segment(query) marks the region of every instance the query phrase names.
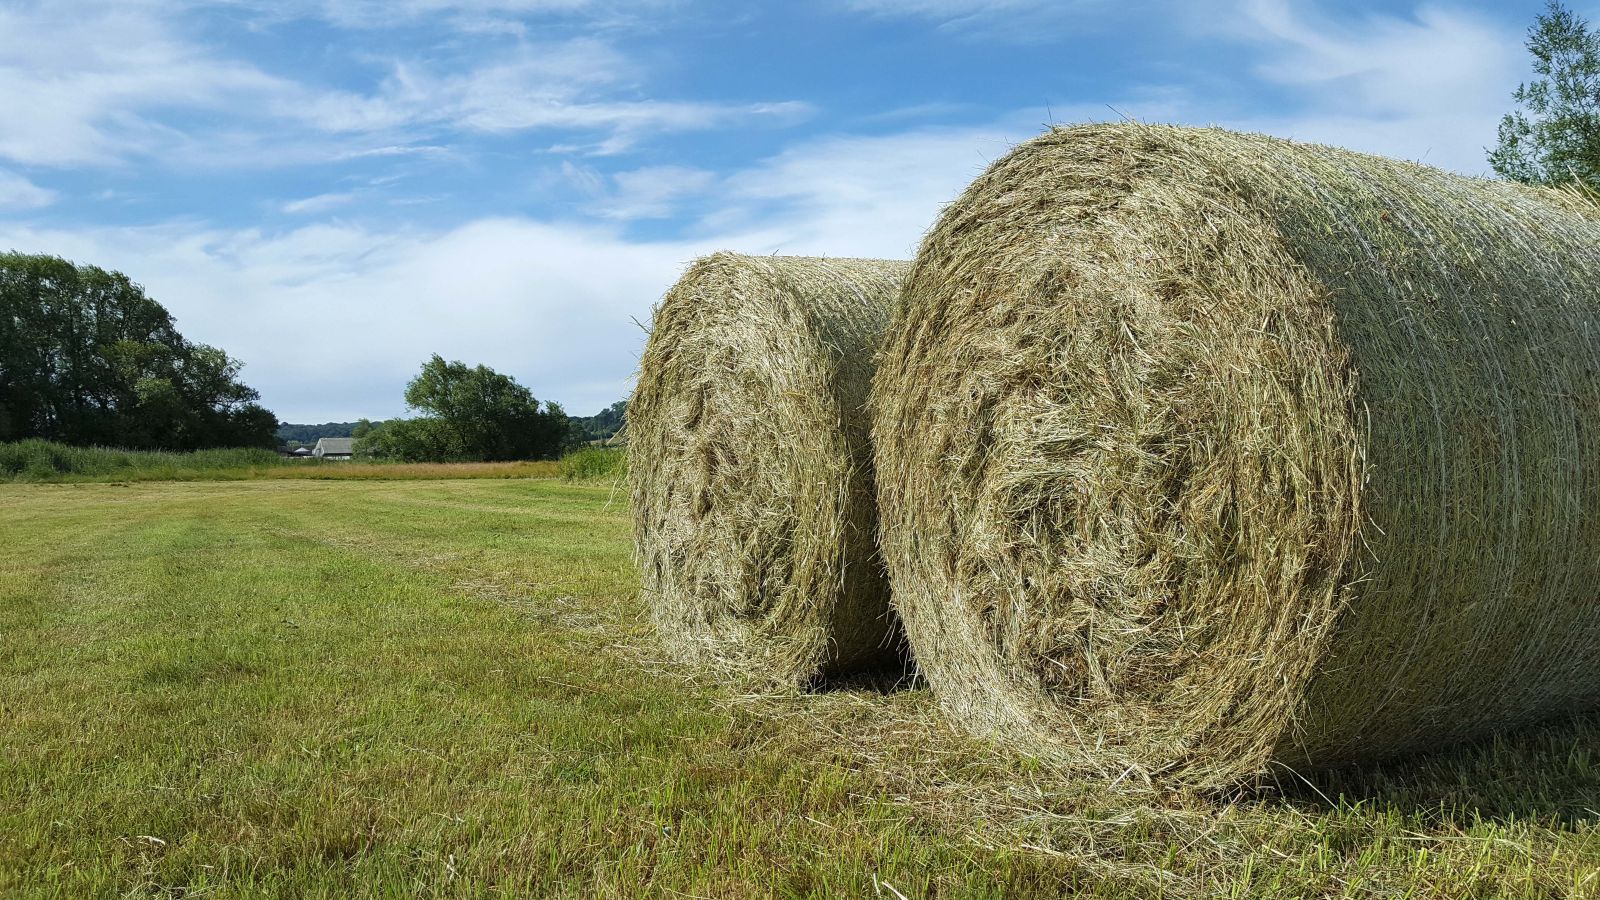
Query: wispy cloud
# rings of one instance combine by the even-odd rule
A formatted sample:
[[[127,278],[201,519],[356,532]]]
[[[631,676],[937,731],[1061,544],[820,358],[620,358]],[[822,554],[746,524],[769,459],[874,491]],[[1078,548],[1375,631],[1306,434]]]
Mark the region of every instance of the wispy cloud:
[[[421,145],[392,145],[366,148],[347,152],[336,158],[341,160],[364,159],[387,157],[409,157],[413,156],[430,157],[442,157],[449,156],[451,152],[448,147],[423,144]]]
[[[28,164],[61,166],[109,162],[156,149],[170,138],[170,128],[148,114],[158,109],[218,109],[236,97],[281,91],[286,85],[247,64],[219,59],[179,39],[161,17],[142,4],[52,3],[0,6],[0,33],[14,37],[0,42],[0,97],[5,97],[6,115],[0,117],[0,157]]]
[[[1295,107],[1286,112],[1242,116],[1241,124],[1276,133],[1414,159],[1470,173],[1486,171],[1483,149],[1495,141],[1495,128],[1524,67],[1521,32],[1465,11],[1437,6],[1421,6],[1409,17],[1387,15],[1337,16],[1291,0],[1247,0],[1226,26],[1236,38],[1256,46],[1264,56],[1254,71],[1261,79],[1287,89]]]
[[[15,173],[0,170],[0,210],[9,211],[23,211],[36,209],[48,206],[55,202],[57,196],[54,191],[38,186],[26,178]]]
[[[601,37],[587,36],[562,40],[493,42],[481,52],[433,60],[393,57],[370,90],[322,85],[265,70],[251,61],[230,57],[189,37],[181,26],[186,5],[96,0],[0,7],[0,34],[30,35],[29,41],[0,41],[0,91],[9,113],[0,119],[0,158],[30,165],[110,165],[141,157],[224,166],[281,164],[346,158],[367,154],[439,152],[462,135],[548,132],[567,137],[555,145],[598,153],[619,152],[652,135],[723,127],[748,120],[791,124],[810,114],[809,105],[796,101],[730,103],[649,96],[648,71]],[[414,11],[564,9],[582,4],[419,2],[407,6]],[[352,14],[366,5],[334,4]],[[351,64],[372,66],[372,59],[350,59]]]
[[[1086,18],[1086,13],[1121,8],[1108,0],[835,0],[836,5],[846,11],[883,19],[918,20],[927,22],[942,30],[979,38],[1026,42],[1048,41],[1058,35],[1056,28],[1071,22],[1080,28],[1104,25]]]
[[[584,21],[606,23],[627,19],[633,15],[675,5],[675,0],[282,0],[232,0],[237,3],[254,7],[268,15],[280,17],[317,17],[345,28],[383,29],[423,20],[443,21],[469,31],[482,30],[523,33],[517,26],[530,21],[546,21],[581,17]]]
[[[1435,6],[1420,6],[1411,17],[1371,15],[1344,22],[1287,0],[1245,0],[1243,34],[1274,47],[1257,71],[1269,81],[1311,89],[1327,104],[1379,114],[1412,114],[1460,104],[1463,99],[1491,108],[1500,108],[1507,102],[1506,85],[1515,81],[1521,54],[1520,34],[1464,11]]]
[[[653,166],[616,173],[612,176],[610,189],[594,206],[595,212],[603,218],[624,220],[668,218],[678,213],[681,201],[703,195],[718,183],[718,176],[710,171],[680,166]]]
[[[319,214],[348,204],[357,197],[353,192],[342,192],[340,193],[327,193],[286,202],[280,205],[281,212],[294,215],[309,214]]]
[[[311,224],[279,234],[185,222],[134,228],[43,229],[0,221],[0,246],[52,252],[130,272],[174,312],[185,335],[222,346],[246,363],[245,377],[277,413],[298,420],[334,420],[401,413],[400,387],[431,352],[482,362],[517,376],[539,396],[563,401],[571,411],[589,413],[624,395],[644,337],[633,321],[647,320],[652,305],[693,257],[718,249],[836,255],[908,255],[941,206],[1016,137],[996,128],[819,141],[797,147],[723,178],[695,168],[649,167],[606,176],[569,165],[568,178],[587,183],[616,221],[586,224],[521,217],[484,218],[439,230],[361,221]],[[681,238],[629,238],[621,219],[649,215],[692,194],[708,209]]]
[[[52,252],[129,272],[174,313],[185,336],[222,346],[245,363],[244,379],[262,391],[269,408],[295,420],[327,421],[402,414],[401,387],[431,353],[481,362],[514,375],[543,399],[560,400],[573,412],[591,413],[624,395],[642,338],[632,319],[648,316],[650,305],[697,249],[682,243],[630,242],[605,229],[554,225],[525,219],[485,219],[436,232],[316,224],[278,235],[181,225],[60,231],[0,225],[0,246]]]

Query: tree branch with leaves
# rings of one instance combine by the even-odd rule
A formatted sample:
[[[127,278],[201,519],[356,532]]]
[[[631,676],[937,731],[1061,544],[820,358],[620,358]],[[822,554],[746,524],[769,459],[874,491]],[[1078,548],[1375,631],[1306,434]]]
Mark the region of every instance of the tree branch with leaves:
[[[1501,120],[1498,146],[1489,152],[1489,162],[1496,173],[1508,179],[1531,184],[1559,185],[1577,183],[1592,189],[1600,189],[1600,38],[1585,21],[1556,0],[1552,0],[1530,30],[1527,45],[1532,56],[1535,79],[1519,86],[1513,96],[1519,107]]]

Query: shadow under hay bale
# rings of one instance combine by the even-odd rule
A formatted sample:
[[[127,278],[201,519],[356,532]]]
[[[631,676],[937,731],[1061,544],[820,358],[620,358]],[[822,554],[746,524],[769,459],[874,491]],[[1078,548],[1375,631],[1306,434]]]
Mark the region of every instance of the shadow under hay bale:
[[[1357,153],[1217,130],[1121,125],[1061,129],[1019,147],[979,178],[930,232],[904,286],[905,305],[886,345],[873,396],[884,554],[904,624],[928,682],[957,722],[1091,772],[1202,787],[1236,784],[1282,765],[1305,771],[1416,751],[1596,705],[1600,692],[1600,233],[1594,206],[1562,193],[1469,178]]]
[[[876,658],[869,667],[841,672],[821,673],[804,689],[810,694],[831,694],[888,695],[926,687],[897,618],[893,613],[891,604],[890,616],[893,627],[887,642],[890,652]]]
[[[722,252],[697,261],[660,303],[640,366],[638,386],[628,406],[629,470],[637,549],[646,596],[663,639],[680,657],[739,677],[800,688],[825,678],[898,663],[899,631],[888,609],[886,582],[876,548],[876,510],[864,406],[878,348],[907,263],[896,261],[744,256]]]
[[[1384,762],[1302,773],[1276,770],[1262,783],[1269,793],[1315,816],[1356,804],[1377,805],[1407,816],[1421,816],[1464,832],[1480,821],[1536,823],[1552,828],[1593,830],[1600,822],[1600,715],[1585,713],[1539,725],[1491,735],[1485,739],[1432,752],[1423,752]]]

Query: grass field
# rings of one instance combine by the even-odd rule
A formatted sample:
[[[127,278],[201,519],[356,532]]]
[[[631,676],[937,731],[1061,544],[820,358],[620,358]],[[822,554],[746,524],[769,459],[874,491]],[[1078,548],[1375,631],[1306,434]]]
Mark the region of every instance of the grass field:
[[[1600,897],[1600,726],[1586,718],[1405,764],[1320,777],[1236,797],[1202,799],[1160,795],[1136,783],[1077,785],[961,737],[943,725],[926,690],[844,685],[813,695],[763,699],[699,679],[659,659],[640,618],[623,498],[610,484],[539,480],[304,480],[0,486],[0,843],[0,896],[371,896],[886,897],[1165,896]]]

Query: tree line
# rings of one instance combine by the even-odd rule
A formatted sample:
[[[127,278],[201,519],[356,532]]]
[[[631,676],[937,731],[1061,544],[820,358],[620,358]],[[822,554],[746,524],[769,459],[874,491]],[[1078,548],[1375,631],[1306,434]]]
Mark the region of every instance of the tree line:
[[[567,415],[568,427],[568,444],[581,445],[613,439],[623,429],[627,400],[619,400],[592,416]],[[345,438],[354,436],[357,428],[365,424],[364,436],[370,429],[382,424],[369,420],[312,424],[278,423],[277,436],[280,444],[292,448],[299,446],[311,446],[324,437]]]
[[[343,438],[351,437],[358,422],[334,422],[319,424],[295,424],[279,422],[276,433],[279,443],[291,447],[299,445],[314,445],[318,439],[326,437]]]
[[[91,265],[78,265],[56,256],[0,253],[0,443],[35,438],[71,445],[186,451],[227,447],[262,447],[328,435],[330,426],[287,426],[258,403],[259,393],[240,380],[241,363],[217,348],[187,340],[178,332],[171,314],[126,275]],[[551,458],[603,431],[607,437],[620,426],[624,401],[594,417],[569,418],[558,403],[541,402],[515,380],[487,367],[446,361],[435,354],[407,386],[404,399],[418,417],[377,423],[364,420],[343,427],[364,454],[405,461],[509,460]]]
[[[77,265],[55,256],[0,253],[0,441],[40,438],[75,445],[99,445],[138,449],[191,450],[218,447],[272,447],[275,443],[276,417],[257,403],[259,394],[239,380],[241,364],[217,348],[188,341],[176,330],[171,314],[125,275],[90,265]]]

